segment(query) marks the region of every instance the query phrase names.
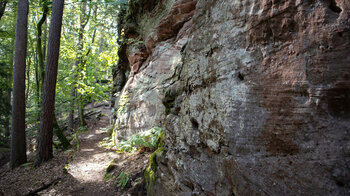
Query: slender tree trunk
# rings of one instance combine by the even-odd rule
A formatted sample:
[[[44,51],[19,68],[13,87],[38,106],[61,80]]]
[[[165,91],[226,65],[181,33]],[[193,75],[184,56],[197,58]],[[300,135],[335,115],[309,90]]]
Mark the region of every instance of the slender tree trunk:
[[[43,14],[37,25],[37,29],[36,48],[36,52],[39,66],[35,67],[36,74],[35,72],[36,78],[36,91],[38,108],[40,108],[41,104],[43,84],[44,83],[45,71],[44,61],[45,53],[44,54],[45,49],[45,47],[43,51],[42,46],[42,27],[45,22],[46,22],[48,10],[47,0],[42,0],[41,2],[42,4]],[[38,122],[40,122],[40,113],[38,116]],[[44,37],[44,43],[46,42],[45,38],[45,34]]]
[[[27,31],[28,17],[29,5],[28,0],[18,0],[17,19],[16,33],[15,54],[14,73],[13,84],[13,93],[12,116],[12,129],[11,150],[10,167],[13,168],[19,166],[27,161],[26,152],[25,122],[25,79],[26,63],[27,41]]]
[[[32,55],[28,56],[27,60],[26,73],[27,85],[25,93],[26,98],[25,99],[27,103],[30,93],[30,70],[31,60],[31,56]]]
[[[42,33],[44,33],[43,36],[43,59],[44,65],[46,60],[47,44],[48,33],[47,22],[48,20],[47,17],[43,25],[44,32]]]
[[[81,93],[81,95],[79,95],[79,116],[80,126],[86,126],[87,124],[85,120],[84,113],[84,107],[85,103],[84,101],[84,97]],[[84,70],[86,64],[86,60],[82,60],[83,58],[82,54],[79,61],[77,61],[77,65],[81,71]],[[84,25],[80,34],[79,35],[79,41],[81,41],[81,52],[83,48],[83,31],[85,27],[85,25]],[[95,28],[92,39],[92,43],[90,44],[93,44],[95,39],[96,33],[97,30]],[[87,57],[91,51],[91,47],[84,56]],[[97,12],[97,8],[96,7],[95,12]],[[82,81],[82,78],[81,79]]]
[[[42,46],[42,27],[45,21],[46,21],[48,10],[47,1],[42,1],[43,5],[43,14],[40,20],[37,25],[37,41],[36,46],[37,44],[37,51],[39,64],[41,75],[40,73],[41,89],[41,93],[42,91],[44,80],[45,75],[44,58]]]
[[[53,120],[54,132],[55,134],[58,138],[62,145],[62,148],[65,149],[69,147],[70,145],[70,144],[68,140],[64,134],[63,133],[57,121],[57,118],[55,112],[54,113],[54,122]]]
[[[54,0],[52,10],[53,8],[52,14],[49,32],[49,37],[47,57],[47,61],[45,73],[45,78],[43,91],[43,95],[41,115],[40,127],[39,131],[37,148],[36,161],[36,166],[43,162],[47,161],[53,157],[53,127],[54,113],[55,97],[57,77],[59,54],[60,41],[62,22],[63,9],[64,5],[64,0]]]
[[[83,55],[84,41],[83,43],[84,31],[86,26],[89,20],[90,16],[91,9],[90,7],[88,15],[86,12],[87,5],[87,1],[84,1],[81,8],[80,23],[80,27],[78,37],[78,51],[76,63],[76,69],[78,72],[75,77],[76,80],[80,80],[82,78],[78,77],[78,76],[83,69]],[[76,94],[76,101],[78,109],[79,122],[82,127],[86,126],[86,123],[84,115],[84,110],[83,95],[79,94],[81,95]]]
[[[36,92],[36,102],[38,109],[40,106],[40,102],[41,104],[40,98],[41,100],[40,85],[40,76],[38,64],[38,60],[37,60],[38,58],[36,53],[34,56],[35,63],[34,64],[35,72],[35,76],[36,90],[35,88]],[[38,116],[38,121],[40,121],[40,113]]]
[[[75,101],[74,102],[75,98],[75,88],[74,85],[71,91],[71,96],[72,100],[70,106],[71,109],[69,114],[68,121],[68,129],[71,131],[73,131],[74,127],[74,115],[75,111],[74,113],[75,109],[74,111],[75,103],[74,105]]]
[[[7,2],[9,1],[7,0],[0,0],[0,21],[1,19],[4,14]]]
[[[5,130],[5,136],[7,139],[10,135],[10,125],[9,127],[10,123],[10,115],[7,115],[5,121],[5,126],[4,124]],[[11,104],[11,91],[9,91],[7,95],[7,101],[10,106]]]
[[[85,120],[84,113],[84,104],[82,98],[80,98],[79,103],[79,119],[80,125],[81,127],[85,127],[87,124]]]

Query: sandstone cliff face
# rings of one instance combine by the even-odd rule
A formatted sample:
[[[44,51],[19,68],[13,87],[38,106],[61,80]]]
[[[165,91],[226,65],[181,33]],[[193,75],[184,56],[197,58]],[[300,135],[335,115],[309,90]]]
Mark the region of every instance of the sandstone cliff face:
[[[164,127],[166,135],[165,141],[166,147],[165,154],[157,157],[158,165],[156,184],[153,191],[158,195],[350,195],[350,29],[350,2],[346,0],[309,1],[279,0],[249,0],[245,1],[219,0],[168,0],[153,2],[152,7],[142,7],[134,23],[139,25],[138,30],[126,33],[126,38],[137,40],[127,46],[125,52],[131,72],[125,85],[118,98],[116,124],[116,137],[120,139],[155,126]]]

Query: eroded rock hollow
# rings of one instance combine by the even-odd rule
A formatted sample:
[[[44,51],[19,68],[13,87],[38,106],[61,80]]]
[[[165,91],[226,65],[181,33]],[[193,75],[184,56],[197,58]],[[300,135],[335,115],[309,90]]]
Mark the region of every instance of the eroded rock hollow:
[[[154,0],[150,1],[134,0],[129,2],[129,8],[123,13],[120,28],[122,46],[119,52],[120,60],[115,70],[116,97],[115,138],[121,139],[156,126],[162,127],[165,131],[165,152],[157,156],[157,179],[148,194],[162,195],[350,195],[350,8],[350,2],[346,0],[303,1],[297,0]]]

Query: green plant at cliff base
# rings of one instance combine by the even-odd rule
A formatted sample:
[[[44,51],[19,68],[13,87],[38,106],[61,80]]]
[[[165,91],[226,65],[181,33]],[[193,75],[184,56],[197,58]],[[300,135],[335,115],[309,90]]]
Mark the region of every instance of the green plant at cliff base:
[[[147,194],[148,195],[154,195],[153,190],[154,190],[153,188],[155,184],[156,178],[156,173],[158,165],[156,158],[157,158],[158,154],[163,154],[164,152],[164,148],[165,147],[161,146],[155,152],[150,155],[149,160],[149,164],[144,173],[144,178],[146,182]]]
[[[127,172],[122,171],[117,178],[118,183],[118,187],[125,188],[125,186],[126,186],[128,182],[130,177],[129,178],[130,174],[126,173]]]
[[[149,158],[149,162],[148,166],[144,172],[144,178],[146,183],[147,195],[151,195],[149,196],[155,195],[154,191],[154,187],[157,176],[156,177],[157,166],[158,168],[157,157],[159,155],[163,155],[164,153],[165,148],[164,145],[164,139],[165,135],[164,132],[162,132],[158,135],[157,140],[157,150],[152,153]]]
[[[118,149],[117,151],[118,153],[123,152],[131,152],[135,151],[140,148],[145,147],[150,149],[153,150],[159,147],[160,139],[160,138],[164,138],[164,133],[161,128],[157,127],[155,127],[151,129],[143,132],[132,135],[129,140],[120,142],[116,145]]]
[[[101,146],[106,148],[109,149],[113,148],[115,145],[113,141],[113,138],[109,137],[105,137],[100,143]]]

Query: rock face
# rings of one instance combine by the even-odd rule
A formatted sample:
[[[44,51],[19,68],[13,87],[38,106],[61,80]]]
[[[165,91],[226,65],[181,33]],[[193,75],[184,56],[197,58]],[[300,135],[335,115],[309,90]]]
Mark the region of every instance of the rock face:
[[[128,65],[132,71],[121,93],[117,106],[116,137],[120,139],[158,125],[165,129],[166,154],[157,157],[158,167],[156,184],[153,191],[156,195],[350,195],[350,2],[346,0],[304,1],[296,0],[178,0],[154,1],[153,8],[139,9],[135,23],[139,25],[138,33],[127,33],[125,37],[138,40],[127,46],[125,54],[129,60]]]

